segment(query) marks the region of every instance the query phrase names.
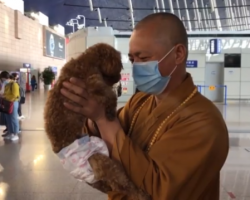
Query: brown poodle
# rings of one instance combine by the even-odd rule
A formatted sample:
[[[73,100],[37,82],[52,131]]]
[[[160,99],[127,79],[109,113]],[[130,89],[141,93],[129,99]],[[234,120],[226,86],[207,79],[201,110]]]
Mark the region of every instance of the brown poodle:
[[[81,138],[82,134],[82,128],[83,124],[87,119],[81,115],[64,108],[63,103],[66,101],[71,102],[61,95],[60,92],[63,82],[68,80],[72,77],[76,77],[84,80],[88,94],[97,100],[97,102],[105,106],[105,113],[108,120],[114,120],[116,116],[117,97],[112,88],[112,86],[120,80],[120,73],[123,67],[121,61],[121,54],[108,44],[99,43],[89,48],[77,58],[70,61],[62,68],[59,78],[54,88],[50,92],[46,103],[44,116],[45,122],[45,129],[52,145],[53,150],[56,154],[62,149],[72,143],[77,139]],[[95,154],[89,158],[89,162],[93,169],[95,177],[98,182],[92,185],[93,187],[106,193],[110,191],[114,191],[123,193],[127,195],[130,200],[148,200],[150,197],[132,183],[126,174],[121,164],[101,154]]]

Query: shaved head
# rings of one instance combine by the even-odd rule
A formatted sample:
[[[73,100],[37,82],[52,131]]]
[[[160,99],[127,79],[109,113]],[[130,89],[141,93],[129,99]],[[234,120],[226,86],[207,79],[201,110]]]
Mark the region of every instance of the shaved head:
[[[167,93],[175,88],[182,83],[186,76],[186,62],[188,54],[188,42],[187,33],[185,28],[181,20],[176,16],[172,14],[168,13],[156,13],[148,16],[141,20],[135,27],[131,35],[129,45],[129,58],[132,63],[146,63],[146,65],[152,61],[156,61],[157,65],[156,66],[161,76],[164,77],[171,76],[171,80],[168,85],[165,89],[163,93]]]
[[[168,46],[174,46],[177,44],[181,44],[185,46],[187,50],[188,48],[188,39],[186,30],[182,22],[176,15],[169,13],[156,13],[147,16],[137,23],[134,29],[135,31],[139,31],[142,29],[147,29],[153,31],[153,35],[154,33],[157,40],[158,38],[160,42],[162,42]]]

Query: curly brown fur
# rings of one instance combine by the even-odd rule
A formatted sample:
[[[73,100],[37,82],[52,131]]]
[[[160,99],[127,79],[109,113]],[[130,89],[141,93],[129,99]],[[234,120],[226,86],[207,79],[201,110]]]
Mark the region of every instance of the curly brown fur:
[[[120,73],[122,69],[121,57],[120,53],[110,46],[106,44],[100,43],[89,48],[77,58],[70,61],[63,67],[57,82],[54,88],[49,93],[44,112],[45,129],[48,137],[52,145],[53,150],[56,154],[62,149],[72,143],[77,139],[82,137],[82,127],[85,117],[81,115],[64,108],[63,103],[66,101],[71,102],[61,95],[60,91],[62,87],[62,83],[69,80],[72,76],[84,80],[88,94],[105,107],[105,113],[108,120],[114,120],[116,116],[117,97],[112,88],[113,84],[117,83],[120,79]],[[92,156],[89,162],[93,166],[96,179],[100,181],[92,185],[94,187],[106,193],[112,190],[128,194],[132,194],[131,199],[134,200],[148,200],[145,198],[139,198],[142,192],[136,188],[134,184],[129,180],[125,172],[120,165],[108,157],[104,157],[97,154]],[[104,176],[105,174],[110,176]]]
[[[125,194],[131,200],[151,200],[150,196],[146,194],[143,190],[137,188],[133,182],[129,179],[121,165],[121,164],[111,159],[104,155],[98,153],[93,155],[89,158],[89,162],[93,170],[96,179],[102,181],[106,183],[111,187],[113,192],[114,191],[119,192]]]
[[[98,103],[103,104],[105,107],[106,117],[110,120],[115,119],[116,115],[117,98],[111,86],[120,80],[120,73],[123,67],[121,61],[120,53],[110,46],[106,44],[100,43],[89,48],[82,54],[78,58],[70,60],[62,69],[60,75],[54,88],[49,93],[45,108],[44,116],[45,122],[45,128],[48,136],[52,144],[53,150],[56,154],[63,148],[71,144],[77,139],[81,137],[81,133],[82,127],[85,117],[72,111],[65,109],[63,103],[68,100],[61,95],[60,91],[62,87],[62,83],[69,80],[72,77],[76,77],[84,80],[86,85],[86,89],[89,95],[96,99]]]

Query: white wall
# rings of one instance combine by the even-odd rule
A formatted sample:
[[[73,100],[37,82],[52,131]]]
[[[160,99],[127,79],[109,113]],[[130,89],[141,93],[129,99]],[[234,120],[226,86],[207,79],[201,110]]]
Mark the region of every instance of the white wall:
[[[235,38],[233,39],[226,39],[228,40],[223,39],[223,48],[221,54],[217,55],[212,55],[207,53],[207,48],[201,50],[200,48],[191,48],[189,45],[189,53],[188,60],[198,60],[198,68],[187,68],[187,71],[190,72],[194,80],[195,84],[200,85],[204,85],[205,71],[205,66],[206,62],[224,62],[224,53],[241,53],[241,68],[225,68],[224,71],[225,82],[224,83],[227,87],[227,94],[229,99],[250,99],[250,45],[244,45],[246,39],[239,39]],[[194,41],[198,39],[190,39]],[[198,47],[199,45],[195,46]]]
[[[112,28],[108,27],[98,27],[100,28],[96,29],[93,27],[89,27],[85,29],[81,29],[74,33],[69,35],[69,42],[67,46],[67,57],[66,55],[67,60],[71,59],[76,57],[82,53],[89,47],[95,44],[100,43],[106,43],[114,47],[115,45],[115,37],[114,37]]]
[[[195,84],[198,85],[204,85],[205,69],[206,58],[204,53],[192,53],[190,52],[188,56],[188,60],[197,60],[198,62],[198,67],[196,68],[187,68],[187,72],[189,72],[192,76]],[[201,88],[201,93],[204,94],[204,88]]]
[[[75,58],[79,55],[86,50],[86,39],[87,35],[83,28],[75,33],[71,35],[69,35],[69,42],[66,46],[66,59],[68,62],[71,58]]]

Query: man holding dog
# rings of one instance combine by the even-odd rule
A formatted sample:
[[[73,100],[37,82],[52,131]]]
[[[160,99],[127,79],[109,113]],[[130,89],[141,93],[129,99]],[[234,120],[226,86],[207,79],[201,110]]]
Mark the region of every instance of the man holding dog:
[[[214,105],[197,91],[190,74],[186,73],[186,62],[188,55],[188,40],[186,31],[180,19],[170,13],[156,13],[148,16],[137,24],[130,38],[129,55],[133,68],[133,76],[139,92],[134,95],[125,106],[118,111],[118,118],[114,121],[108,121],[105,117],[103,107],[88,97],[82,81],[74,78],[64,84],[63,95],[79,105],[65,104],[66,108],[82,114],[96,123],[102,138],[107,144],[112,158],[120,162],[133,182],[151,196],[153,200],[219,200],[219,187],[220,171],[227,157],[229,145],[227,128],[221,114]],[[126,196],[113,191],[108,194],[110,200],[127,200]],[[91,132],[95,132],[91,122],[85,126]]]

